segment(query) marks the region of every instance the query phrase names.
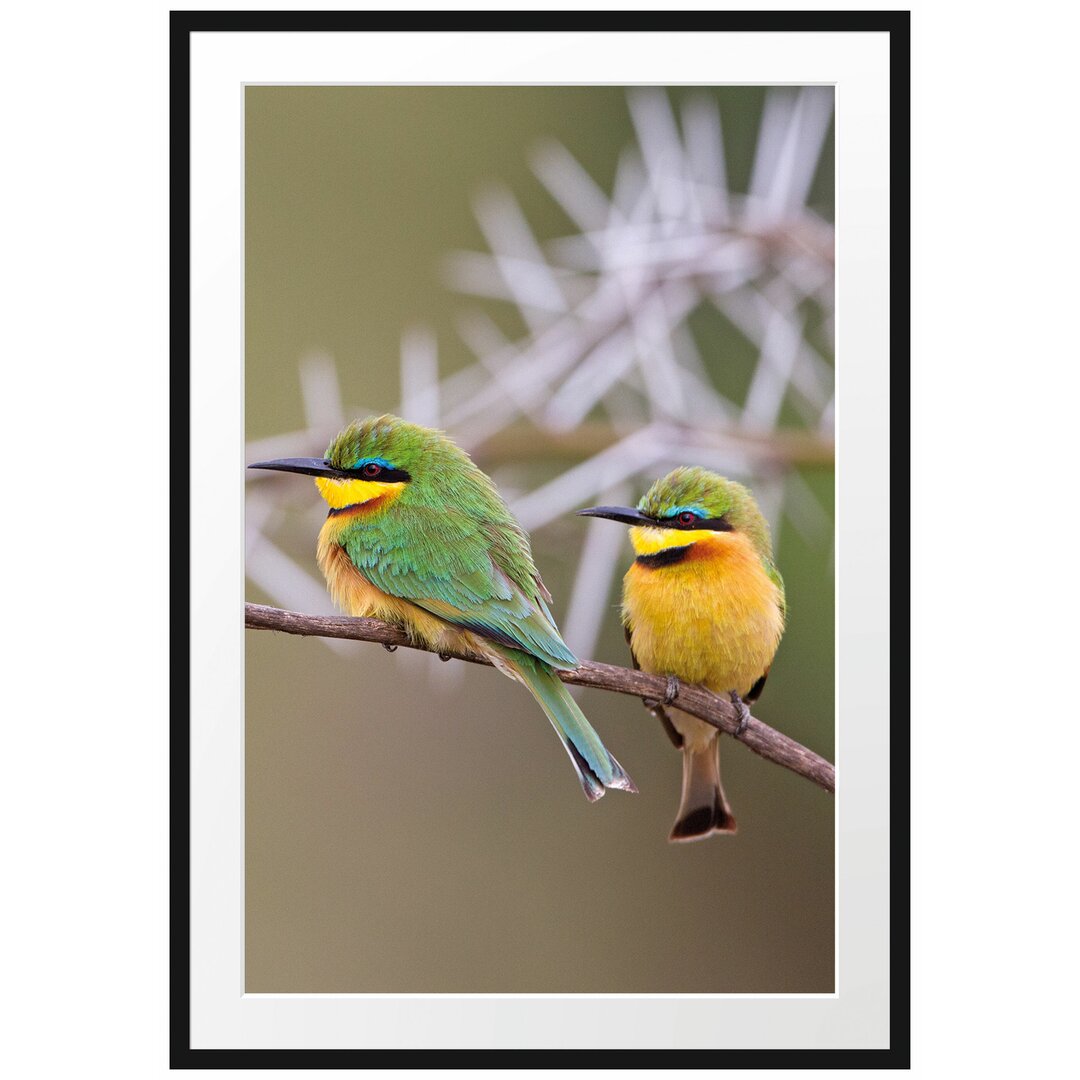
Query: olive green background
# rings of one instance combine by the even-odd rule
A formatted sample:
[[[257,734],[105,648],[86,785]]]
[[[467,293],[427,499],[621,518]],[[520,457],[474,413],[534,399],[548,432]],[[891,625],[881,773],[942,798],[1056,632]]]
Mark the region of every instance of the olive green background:
[[[724,784],[739,822],[739,834],[681,846],[665,841],[679,800],[680,755],[636,700],[587,690],[578,697],[587,715],[641,788],[636,797],[617,792],[588,805],[554,732],[525,689],[490,670],[466,666],[452,678],[433,656],[355,644],[339,656],[315,639],[250,631],[246,639],[246,991],[250,992],[832,992],[833,988],[834,868],[832,796],[724,738]],[[572,233],[573,227],[529,169],[529,151],[544,136],[560,139],[606,191],[632,131],[624,89],[613,87],[249,87],[246,91],[246,435],[252,440],[305,426],[296,363],[313,347],[335,356],[346,400],[380,412],[397,405],[400,335],[418,321],[434,329],[444,375],[474,359],[454,333],[454,316],[476,302],[514,337],[524,330],[512,306],[457,296],[441,280],[441,258],[453,249],[487,250],[470,205],[483,184],[497,180],[515,192],[540,240]],[[786,522],[777,539],[790,607],[790,624],[756,715],[833,759],[833,587],[830,541],[808,544]],[[764,94],[762,88],[677,89],[668,94],[711,93],[720,99],[731,188],[746,190]],[[704,309],[691,319],[704,354],[724,389],[738,401],[749,379],[754,351],[717,313]],[[570,518],[533,534],[535,557],[562,618],[586,522]],[[289,513],[274,539],[313,575],[318,494],[311,485],[311,513]],[[595,660],[627,664],[613,588],[609,618]],[[832,218],[831,134],[809,203]],[[833,472],[819,468],[804,475],[831,515]],[[500,483],[529,482],[558,462],[496,472]],[[293,494],[304,478],[282,475],[268,481]],[[273,602],[249,582],[248,599]]]

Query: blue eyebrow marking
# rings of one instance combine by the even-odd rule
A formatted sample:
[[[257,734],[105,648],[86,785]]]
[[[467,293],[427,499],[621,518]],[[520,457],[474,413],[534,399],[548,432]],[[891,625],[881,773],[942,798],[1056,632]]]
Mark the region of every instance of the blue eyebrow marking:
[[[389,470],[393,470],[391,463],[382,457],[365,457],[360,459],[353,465],[349,467],[352,470],[363,468],[366,464],[376,464]]]
[[[675,517],[684,512],[690,512],[699,518],[704,519],[706,515],[704,510],[698,505],[689,505],[685,506],[676,506],[668,511],[665,517]]]

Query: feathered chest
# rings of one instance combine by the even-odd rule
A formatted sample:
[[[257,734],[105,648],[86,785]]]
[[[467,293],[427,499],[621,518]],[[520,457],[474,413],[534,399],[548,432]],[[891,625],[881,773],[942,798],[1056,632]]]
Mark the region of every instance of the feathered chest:
[[[408,600],[390,595],[373,584],[354,563],[342,543],[345,533],[346,522],[336,515],[328,517],[320,531],[317,550],[317,560],[335,605],[344,612],[355,617],[377,618],[403,626],[417,639],[431,646],[444,639],[447,629],[444,623]]]
[[[675,674],[686,681],[702,683],[718,691],[746,692],[768,667],[778,647],[783,630],[782,594],[750,544],[741,537],[726,535],[692,544],[680,558],[651,556],[634,562],[624,579],[623,617],[631,632],[631,644],[640,666],[647,671]]]

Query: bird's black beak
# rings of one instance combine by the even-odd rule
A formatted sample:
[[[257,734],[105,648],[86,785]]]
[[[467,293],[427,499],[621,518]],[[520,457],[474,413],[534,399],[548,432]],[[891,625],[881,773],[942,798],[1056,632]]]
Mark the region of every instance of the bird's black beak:
[[[248,468],[279,471],[326,477],[339,477],[343,475],[342,471],[337,469],[324,459],[308,458],[285,458],[249,464]]]
[[[631,525],[657,526],[657,522],[643,514],[635,508],[627,507],[619,507],[599,506],[584,509],[577,511],[578,516],[589,516],[609,519]]]

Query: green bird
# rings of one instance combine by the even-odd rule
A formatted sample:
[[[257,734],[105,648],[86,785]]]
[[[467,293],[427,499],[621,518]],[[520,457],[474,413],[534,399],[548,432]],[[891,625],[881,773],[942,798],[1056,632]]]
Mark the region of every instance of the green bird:
[[[256,463],[248,467],[312,475],[330,510],[318,538],[317,559],[335,604],[352,616],[376,618],[402,626],[416,644],[435,651],[477,653],[529,689],[553,725],[572,762],[588,800],[598,800],[608,787],[636,792],[633,781],[606,748],[554,671],[576,668],[578,662],[560,636],[548,606],[551,599],[534,564],[528,538],[499,495],[492,481],[445,434],[386,415],[352,423],[332,440],[323,458],[290,458]]]

